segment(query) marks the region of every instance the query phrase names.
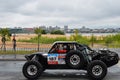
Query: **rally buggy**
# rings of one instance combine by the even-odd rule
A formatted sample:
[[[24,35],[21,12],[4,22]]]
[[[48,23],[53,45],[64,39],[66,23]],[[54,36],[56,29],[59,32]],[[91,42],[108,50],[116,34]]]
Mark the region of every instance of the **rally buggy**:
[[[87,72],[90,78],[93,79],[100,80],[104,78],[106,76],[107,72],[107,68],[112,66],[118,63],[119,59],[118,54],[109,50],[100,50],[96,51],[91,49],[91,48],[86,45],[83,45],[76,42],[70,42],[58,41],[60,42],[55,42],[51,48],[48,53],[37,52],[33,54],[27,55],[25,57],[27,60],[23,67],[23,74],[26,78],[31,79],[37,79],[41,75],[44,70],[49,69],[68,69],[87,70]]]

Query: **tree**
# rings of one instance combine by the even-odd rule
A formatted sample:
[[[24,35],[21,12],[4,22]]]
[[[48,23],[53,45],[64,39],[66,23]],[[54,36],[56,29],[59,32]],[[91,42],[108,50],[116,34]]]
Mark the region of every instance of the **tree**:
[[[0,29],[0,35],[2,36],[6,36],[4,37],[10,38],[10,33],[8,29],[6,28],[2,28],[4,29]]]
[[[39,27],[38,27],[34,29],[34,33],[38,35],[38,51],[39,51],[40,39],[41,35],[43,30]]]
[[[79,33],[78,29],[75,29],[74,32],[74,34],[70,36],[70,40],[75,41],[77,41],[79,43],[88,45],[89,44],[88,39],[84,37],[80,34]]]
[[[51,30],[51,34],[59,34],[64,35],[64,32],[60,30],[53,30],[52,32]]]
[[[94,42],[96,42],[96,38],[92,32],[92,34],[90,40],[92,47],[94,46]]]
[[[77,28],[76,30],[75,28],[73,37],[75,41],[77,41],[79,37],[79,33]]]
[[[1,50],[3,48],[5,52],[6,48],[6,45],[5,47],[6,43],[6,38],[9,38],[10,40],[10,34],[8,29],[6,28],[2,28],[4,29],[0,29],[0,36],[3,38],[1,39],[2,43]]]
[[[79,35],[79,33],[77,29],[76,30],[75,28],[74,33],[75,34],[71,35],[70,39],[71,37],[71,40],[77,41],[81,35]]]
[[[112,37],[113,36],[106,36],[105,39],[105,43],[108,48],[109,46],[109,44],[113,42]]]
[[[46,30],[42,30],[42,34],[47,34]]]

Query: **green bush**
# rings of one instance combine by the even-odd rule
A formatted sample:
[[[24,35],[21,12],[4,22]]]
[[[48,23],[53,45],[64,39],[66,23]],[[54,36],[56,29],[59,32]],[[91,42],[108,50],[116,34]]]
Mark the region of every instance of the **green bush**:
[[[46,43],[44,44],[54,43],[56,41],[66,41],[67,40],[66,37],[61,37],[51,38],[45,37],[41,37],[40,39],[40,43]]]
[[[113,43],[114,43],[118,42],[119,44],[120,40],[120,32],[119,34],[113,35],[109,35],[105,37],[104,38],[104,42],[106,43],[110,43],[108,44]]]
[[[64,35],[64,32],[60,30],[53,30],[52,32],[51,30],[51,34],[59,34]]]
[[[56,41],[67,41],[66,37],[60,37],[52,38],[44,37],[40,37],[40,43],[47,44],[54,43]],[[20,42],[25,42],[38,43],[38,37],[34,37],[34,38],[29,39],[31,40],[17,40]]]
[[[106,38],[104,40],[106,44],[111,44],[113,41],[112,37],[113,38],[112,36],[106,36]]]
[[[46,30],[42,30],[42,34],[47,34]]]
[[[79,43],[89,45],[89,43],[90,43],[88,39],[79,34],[80,35],[76,34],[78,35],[74,34],[76,35],[71,35],[69,40],[71,41],[75,41]]]
[[[91,38],[89,39],[79,34],[73,34],[75,35],[71,35],[69,39],[65,37],[58,37],[54,38],[44,37],[40,37],[40,43],[47,44],[51,44],[55,42],[56,41],[77,41],[79,43],[88,45],[93,42],[92,41],[94,42],[92,43],[99,44],[105,44],[108,45],[106,46],[111,45],[111,47],[115,45],[119,45],[116,47],[119,47],[120,41],[120,34],[113,35],[109,35],[102,38],[104,39],[102,40],[95,39],[97,38],[95,36],[91,36]],[[34,37],[29,40],[19,40],[17,41],[23,42],[38,43],[38,37]]]

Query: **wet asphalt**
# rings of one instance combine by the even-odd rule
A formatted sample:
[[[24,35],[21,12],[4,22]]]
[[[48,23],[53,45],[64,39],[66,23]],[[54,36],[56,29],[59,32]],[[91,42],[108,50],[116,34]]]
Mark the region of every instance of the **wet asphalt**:
[[[86,71],[80,70],[46,70],[41,76],[38,80],[89,80],[88,75],[87,76]],[[28,80],[23,76],[22,72],[22,69],[23,65],[25,62],[26,61],[0,61],[0,80]],[[117,65],[113,66],[112,67],[108,69],[108,73],[104,79],[102,80],[120,80],[120,61]]]

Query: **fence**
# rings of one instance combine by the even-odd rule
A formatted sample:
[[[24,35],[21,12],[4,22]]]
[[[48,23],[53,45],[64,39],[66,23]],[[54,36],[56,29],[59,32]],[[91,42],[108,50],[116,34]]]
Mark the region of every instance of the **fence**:
[[[14,44],[10,43],[12,44],[8,43],[7,44],[3,46],[4,45],[0,44],[0,59],[6,59],[4,60],[11,59],[16,59],[14,60],[18,59],[22,59],[23,60],[24,59],[24,55],[27,54],[31,54],[38,51],[38,45],[33,43],[26,43],[22,44],[18,42],[16,47],[14,50],[13,45]],[[51,46],[51,44],[40,44],[39,49],[40,52],[48,52]]]
[[[11,44],[9,43],[4,46],[6,47],[2,47],[2,44],[0,44],[0,51],[4,51],[2,52],[7,51],[13,51],[13,52],[16,51],[38,51],[38,44],[34,43],[26,43],[22,44],[18,42],[16,47],[14,51],[13,45],[11,42]],[[98,44],[94,44],[94,46],[89,46],[94,49],[105,48],[110,48],[115,50],[118,49],[119,51],[120,47],[120,44],[116,45],[112,45]],[[39,49],[40,52],[49,52],[47,51],[51,48],[52,44],[40,44]]]
[[[27,44],[22,44],[18,43],[16,47],[16,50],[13,49],[13,45],[11,44],[7,44],[5,45],[5,49],[3,48],[0,49],[0,55],[3,55],[1,56],[3,57],[0,56],[0,60],[1,58],[3,59],[4,57],[4,60],[6,56],[10,57],[11,55],[11,53],[13,57],[10,58],[15,59],[17,58],[15,57],[19,55],[16,54],[23,55],[21,57],[22,59],[25,54],[30,54],[38,51],[38,45],[33,43],[32,44],[30,43],[31,44],[25,43]],[[39,51],[42,52],[48,52],[52,45],[53,44],[40,44]],[[120,57],[120,45],[110,45],[109,44],[108,48],[113,51],[118,53]],[[105,45],[99,45],[101,46],[96,45],[98,46],[94,45],[95,46],[91,48],[95,49],[98,50],[98,49],[106,47]],[[2,46],[0,43],[0,48]],[[112,48],[110,47],[112,46]],[[117,46],[117,48],[115,47]]]
[[[6,44],[5,47],[4,46],[3,48],[1,43],[0,46],[1,44],[0,51],[34,51],[38,51],[38,44],[31,43],[21,44],[18,43],[16,46],[15,50],[14,50],[13,45],[14,44]],[[52,44],[40,44],[39,49],[39,51],[46,52],[50,49],[51,45]]]

